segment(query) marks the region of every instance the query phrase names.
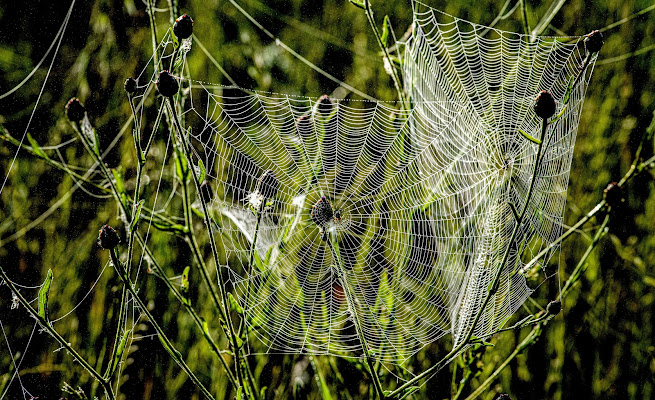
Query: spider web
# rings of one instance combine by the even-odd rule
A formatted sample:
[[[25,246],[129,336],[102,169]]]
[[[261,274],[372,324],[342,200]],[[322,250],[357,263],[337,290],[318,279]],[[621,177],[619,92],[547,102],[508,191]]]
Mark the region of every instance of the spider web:
[[[214,190],[210,205],[212,218],[220,230],[220,245],[229,263],[225,268],[242,309],[250,338],[250,353],[308,353],[358,357],[364,352],[354,324],[358,323],[374,358],[399,364],[428,344],[451,332],[455,346],[465,340],[469,331],[480,338],[501,328],[532,292],[524,275],[537,273],[542,281],[558,273],[546,267],[557,245],[541,258],[542,271],[524,271],[524,265],[560,235],[573,147],[585,91],[596,57],[585,62],[586,52],[581,38],[532,37],[493,29],[452,17],[416,3],[412,36],[403,44],[402,71],[411,105],[407,111],[395,103],[333,99],[329,102],[284,94],[252,92],[186,79],[181,83],[189,95],[182,114],[194,151],[194,164],[202,160]],[[519,129],[539,137],[540,121],[532,109],[536,93],[548,89],[557,101],[560,118],[548,128],[532,195],[525,206],[538,147],[520,134]],[[321,228],[312,221],[311,209],[324,196],[336,214]],[[258,180],[269,171],[274,172],[280,190],[265,200],[258,191]],[[473,325],[507,249],[510,255],[501,272],[498,289]],[[526,212],[514,241],[510,240],[516,223],[510,204]],[[583,67],[582,78],[569,89]],[[250,263],[250,250],[254,243],[254,262]]]

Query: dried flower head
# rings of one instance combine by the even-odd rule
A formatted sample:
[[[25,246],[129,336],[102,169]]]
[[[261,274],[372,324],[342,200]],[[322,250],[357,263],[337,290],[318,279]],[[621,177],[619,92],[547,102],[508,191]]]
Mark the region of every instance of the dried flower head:
[[[103,225],[99,231],[99,235],[97,240],[97,244],[102,248],[107,250],[111,250],[115,248],[120,242],[120,237],[119,239],[118,233],[115,229],[108,225]]]
[[[321,227],[325,226],[333,217],[333,210],[328,200],[325,196],[322,196],[316,204],[312,207],[311,216],[313,222]]]
[[[561,302],[557,300],[553,301],[551,301],[547,306],[546,310],[549,315],[555,316],[559,314],[561,312],[562,308]]]
[[[166,97],[170,97],[176,94],[179,89],[179,85],[175,76],[168,71],[165,70],[160,72],[159,77],[156,83],[158,91],[162,96]]]
[[[127,93],[131,95],[135,93],[137,90],[137,83],[135,79],[131,77],[130,77],[125,80],[124,84],[124,88]]]
[[[585,47],[589,53],[595,53],[599,51],[602,47],[604,43],[604,38],[602,33],[599,30],[595,30],[590,33],[586,35],[584,41]]]
[[[205,203],[210,203],[212,200],[213,196],[213,192],[210,184],[208,181],[204,180],[201,184],[199,190],[200,188],[200,195],[202,199]]]
[[[79,100],[79,99],[75,97],[70,99],[67,103],[65,108],[66,110],[66,114],[68,118],[71,122],[77,122],[81,121],[84,117],[86,111],[85,108]]]
[[[259,178],[257,186],[257,190],[261,196],[265,199],[273,198],[277,193],[279,189],[279,183],[275,175],[273,170],[268,170]]]
[[[623,195],[621,186],[619,186],[617,182],[612,182],[607,185],[608,186],[604,189],[603,198],[606,202],[608,206],[613,207],[620,205],[623,201]]]
[[[539,92],[535,99],[534,108],[535,112],[540,118],[545,119],[549,118],[555,113],[556,109],[556,104],[554,99],[550,92],[544,90]]]
[[[192,35],[193,31],[193,21],[191,17],[185,14],[176,19],[173,28],[173,32],[178,39],[187,39]]]
[[[333,104],[328,95],[324,94],[318,99],[317,104],[317,108],[320,113],[324,115],[328,114],[332,109]]]

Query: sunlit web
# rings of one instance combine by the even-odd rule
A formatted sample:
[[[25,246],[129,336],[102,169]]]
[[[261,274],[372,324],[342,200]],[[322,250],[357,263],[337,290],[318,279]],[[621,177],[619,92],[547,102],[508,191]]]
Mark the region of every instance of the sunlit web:
[[[384,361],[400,363],[428,344],[451,332],[455,344],[465,340],[508,246],[509,258],[501,273],[499,287],[486,306],[472,333],[480,338],[502,327],[535,288],[527,285],[525,274],[539,274],[538,283],[556,274],[557,270],[545,267],[557,246],[540,258],[542,270],[527,271],[522,267],[560,234],[575,135],[586,88],[596,56],[587,62],[582,38],[533,37],[492,29],[443,14],[416,3],[412,36],[403,44],[402,73],[411,105],[406,111],[397,103],[333,99],[328,102],[306,97],[245,91],[186,79],[181,84],[190,93],[183,107],[183,124],[189,128],[196,164],[202,161],[213,189],[211,214],[220,231],[220,244],[227,257],[229,280],[244,311],[252,353],[311,353],[358,357],[363,349],[352,321],[358,320],[373,356]],[[548,89],[557,101],[561,117],[547,129],[543,156],[525,218],[514,241],[509,242],[516,219],[510,208],[523,209],[536,158],[537,145],[519,134],[519,129],[538,137],[541,122],[532,109],[536,93]],[[324,195],[335,215],[322,227],[311,221],[310,210]],[[272,170],[280,189],[265,200],[258,190],[258,179]],[[255,257],[251,266],[249,250],[256,235]],[[258,210],[264,212],[256,234]],[[353,305],[345,300],[348,292],[353,293]]]

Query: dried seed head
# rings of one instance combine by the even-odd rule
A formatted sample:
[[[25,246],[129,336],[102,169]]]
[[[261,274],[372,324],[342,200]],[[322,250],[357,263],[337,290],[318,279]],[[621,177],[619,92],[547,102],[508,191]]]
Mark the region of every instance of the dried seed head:
[[[333,217],[333,211],[328,199],[323,195],[316,204],[312,207],[311,216],[314,223],[322,227],[330,221]]]
[[[551,117],[555,113],[556,109],[556,104],[554,99],[550,92],[544,90],[539,92],[535,99],[534,108],[535,112],[539,117],[543,119],[547,119]]]
[[[608,186],[604,189],[603,198],[606,202],[608,206],[613,207],[620,205],[623,201],[623,195],[621,186],[619,186],[617,182],[612,182],[607,185]]]
[[[602,47],[604,43],[604,38],[602,33],[599,30],[595,30],[590,33],[586,35],[584,41],[585,47],[589,53],[595,53],[599,51]]]
[[[496,399],[497,400],[511,400],[511,396],[510,398],[509,394],[503,393],[504,394],[500,394]]]
[[[547,306],[546,310],[548,314],[554,316],[558,315],[561,311],[562,310],[562,306],[560,301],[554,300],[556,301],[551,301]]]
[[[162,96],[166,97],[170,97],[176,94],[179,89],[179,85],[175,76],[168,71],[165,70],[160,72],[159,77],[156,83],[158,91]]]
[[[103,225],[99,231],[99,235],[97,240],[97,244],[102,248],[106,250],[112,250],[120,243],[120,239],[116,230],[108,225]]]
[[[193,30],[193,21],[191,17],[185,14],[176,19],[173,28],[173,32],[178,39],[185,39],[189,38],[192,34]]]
[[[328,114],[332,109],[333,104],[328,95],[324,94],[318,99],[317,104],[317,108],[320,113],[324,115]]]
[[[205,180],[201,183],[200,188],[200,195],[202,199],[205,203],[210,203],[212,200],[213,196],[213,192],[210,183]]]
[[[66,110],[66,114],[68,118],[71,122],[77,122],[81,121],[84,117],[86,111],[85,108],[79,100],[79,99],[74,97],[70,99],[67,103],[65,108]]]
[[[311,136],[312,130],[313,130],[312,123],[308,115],[303,115],[297,119],[296,125],[299,135],[304,138]]]
[[[137,83],[135,79],[131,77],[130,77],[125,80],[124,84],[124,88],[127,93],[131,95],[132,94],[134,94],[137,90]]]

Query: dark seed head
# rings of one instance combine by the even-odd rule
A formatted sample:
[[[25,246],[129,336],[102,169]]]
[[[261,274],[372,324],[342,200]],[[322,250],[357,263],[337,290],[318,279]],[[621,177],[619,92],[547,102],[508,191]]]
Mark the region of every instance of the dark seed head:
[[[108,225],[103,225],[99,231],[99,235],[97,240],[97,244],[102,248],[108,250],[112,250],[120,243],[120,239],[116,230]]]
[[[68,118],[71,122],[77,122],[81,121],[84,117],[86,111],[85,108],[79,100],[79,99],[74,97],[69,100],[66,105],[66,114]]]
[[[200,195],[202,199],[205,203],[210,203],[212,200],[213,196],[213,192],[210,183],[205,180],[201,183],[200,188]]]
[[[500,394],[496,399],[497,400],[511,400],[511,396],[510,398],[509,394],[503,393],[504,394]]]
[[[301,137],[306,138],[310,136],[311,136],[313,130],[312,123],[308,115],[304,115],[300,117],[299,117],[296,124],[298,132],[299,133]]]
[[[556,105],[555,101],[553,97],[549,92],[544,90],[544,91],[539,92],[535,99],[534,108],[536,114],[543,119],[547,119],[551,117],[555,113],[556,109]]]
[[[317,108],[320,113],[324,115],[329,113],[332,109],[333,104],[328,95],[324,94],[318,99],[317,104]]]
[[[333,211],[328,199],[323,195],[316,204],[312,207],[311,216],[314,223],[322,227],[326,224],[332,219],[333,215]]]
[[[562,310],[562,306],[560,301],[554,300],[556,301],[552,301],[547,305],[546,310],[548,314],[554,316],[558,315],[561,311]]]
[[[598,30],[595,30],[585,36],[584,43],[586,48],[589,53],[595,53],[599,51],[602,47],[604,43],[604,38],[602,33]]]
[[[606,200],[607,205],[611,207],[615,207],[619,205],[623,202],[623,195],[621,186],[619,186],[617,182],[610,182],[604,190],[603,199]]]
[[[257,188],[258,191],[261,196],[266,199],[273,198],[277,193],[279,189],[279,183],[276,178],[273,170],[268,170],[259,178]]]
[[[131,77],[130,77],[125,80],[124,84],[124,88],[127,93],[131,95],[132,94],[134,94],[137,90],[137,83],[135,79]]]
[[[165,70],[160,72],[159,77],[156,83],[158,91],[162,96],[166,97],[170,97],[176,94],[179,89],[179,85],[175,76]]]
[[[193,21],[191,17],[185,14],[176,19],[173,27],[173,31],[175,35],[178,39],[185,39],[189,38],[192,34],[193,30]]]

